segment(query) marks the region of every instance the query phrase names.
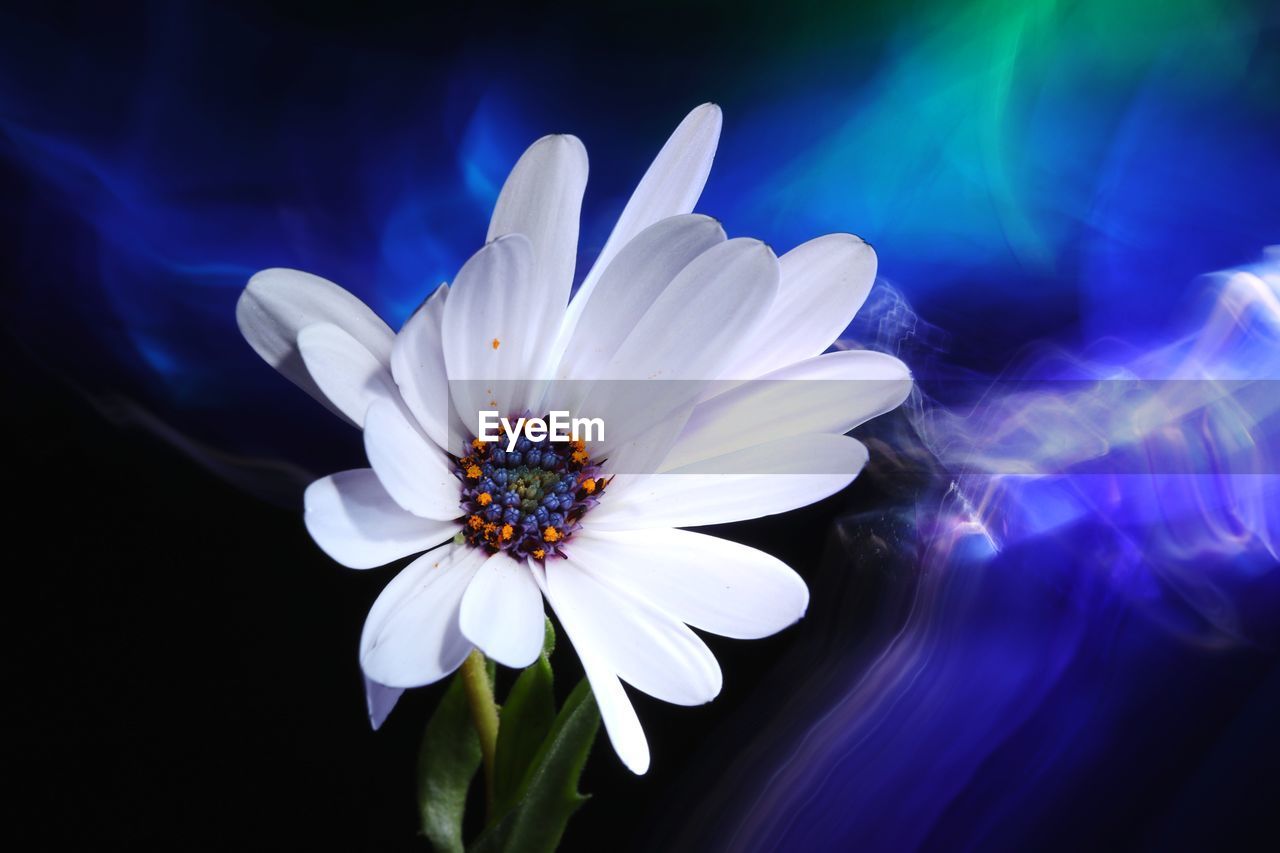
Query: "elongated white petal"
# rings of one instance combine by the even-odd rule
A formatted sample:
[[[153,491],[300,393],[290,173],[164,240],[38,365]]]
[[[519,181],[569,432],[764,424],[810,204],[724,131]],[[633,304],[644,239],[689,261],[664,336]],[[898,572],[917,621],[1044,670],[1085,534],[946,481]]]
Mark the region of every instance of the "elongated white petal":
[[[521,235],[503,236],[485,246],[468,260],[456,277],[445,305],[442,329],[445,359],[452,395],[462,422],[474,431],[477,411],[496,409],[507,415],[524,409],[526,380],[535,378],[535,365],[541,360],[547,339],[540,337],[537,319],[542,310],[541,296],[531,284],[533,251],[529,240]]]
[[[401,406],[387,401],[376,401],[369,409],[365,422],[365,444],[366,454],[384,489],[404,509],[425,519],[451,520],[461,515],[459,485],[450,461],[443,451],[421,433]]]
[[[824,352],[846,328],[864,302],[874,282],[877,266],[876,254],[869,244],[851,234],[829,234],[804,243],[780,257],[781,277],[777,298],[753,334],[743,341],[723,375],[729,378],[752,378]]]
[[[297,345],[298,333],[307,326],[326,322],[338,325],[358,341],[385,366],[389,358],[393,336],[391,329],[354,295],[328,280],[300,271],[276,268],[259,272],[250,279],[236,306],[237,324],[251,347],[265,360],[298,386],[336,412],[342,414],[320,389],[305,366]]]
[[[591,530],[618,530],[700,526],[750,519],[792,510],[818,501],[842,489],[856,477],[868,459],[867,449],[854,438],[837,435],[809,435],[792,437],[700,461],[693,465],[654,475],[618,474],[610,484],[607,496],[583,521]]]
[[[485,555],[474,547],[450,545],[419,557],[392,580],[375,601],[366,620],[361,640],[360,662],[368,679],[391,688],[408,688],[433,683],[454,671],[473,647],[459,629],[459,613],[462,596]]]
[[[528,238],[532,246],[533,268],[528,285],[528,298],[523,303],[529,326],[541,346],[536,354],[543,359],[528,365],[540,379],[549,366],[545,362],[559,329],[572,286],[576,261],[581,203],[588,175],[588,161],[585,149],[576,137],[561,134],[544,137],[528,148],[511,172],[499,196],[491,220],[488,235],[490,241],[506,235],[521,234]]]
[[[420,517],[404,510],[389,496],[371,469],[357,469],[337,473],[313,482],[304,494],[304,522],[313,539],[332,559],[349,568],[365,569],[383,565],[405,556],[430,549],[452,537],[461,528],[457,522],[432,520]]]
[[[391,372],[404,401],[424,431],[438,446],[456,453],[461,449],[461,434],[455,423],[453,431],[454,446],[450,447],[450,421],[451,413],[448,379],[443,350],[442,327],[445,305],[449,289],[447,285],[441,285],[432,295],[409,319],[396,337],[391,355]]]
[[[763,242],[747,238],[739,238],[719,243],[701,254],[685,267],[644,313],[600,375],[610,379],[712,379],[719,375],[731,347],[775,299],[778,279],[778,260]]]
[[[545,620],[541,593],[526,562],[513,559],[505,553],[500,552],[491,556],[481,567],[465,593],[461,606],[460,627],[465,636],[486,655],[504,665],[515,668],[524,668],[537,659],[543,645]]]
[[[608,363],[599,368],[598,377],[607,381],[593,385],[580,410],[586,416],[603,418],[607,427],[605,441],[597,448],[604,454],[670,419],[673,413],[702,394],[702,381],[716,378],[733,346],[773,299],[777,285],[777,259],[765,244],[749,239],[734,239],[715,245],[684,268],[652,304]],[[637,384],[613,380],[646,380]]]
[[[636,775],[644,775],[649,768],[651,759],[646,737],[635,710],[618,677],[594,653],[580,657],[612,746],[623,764]]]
[[[809,594],[804,580],[783,562],[762,551],[705,534],[675,529],[607,532],[584,530],[572,542],[575,557],[607,574],[614,585],[632,595],[642,597],[664,612],[698,629],[733,638],[752,639],[772,635],[800,619],[807,609]]]
[[[910,371],[900,360],[888,355],[870,351],[853,350],[830,353],[801,361],[742,384],[697,405],[661,469],[668,470],[751,446],[804,434],[843,434],[870,419],[894,409],[906,399],[912,387]]]
[[[662,148],[639,183],[592,268],[588,273],[568,309],[563,326],[561,349],[573,333],[583,310],[602,275],[618,253],[641,232],[653,224],[668,217],[692,212],[708,178],[720,136],[722,116],[718,106],[708,103],[697,107],[686,116]]]
[[[626,767],[639,776],[646,773],[650,764],[650,755],[647,741],[637,715],[617,675],[589,643],[590,629],[584,626],[581,613],[571,606],[571,600],[560,604],[549,590],[545,570],[541,565],[531,564],[533,574],[573,645],[589,682],[608,735],[616,753]]]
[[[719,223],[708,217],[690,214],[665,218],[645,229],[618,252],[601,277],[599,284],[584,307],[581,319],[560,363],[558,378],[575,380],[592,378],[599,366],[607,364],[644,315],[681,271],[706,250],[725,241],[725,234]]]
[[[404,692],[404,688],[393,688],[380,684],[365,677],[366,704],[371,726],[375,731],[380,728],[393,709]]]
[[[574,640],[576,649],[587,644],[621,679],[647,694],[674,704],[693,705],[708,702],[718,694],[722,685],[720,668],[706,644],[685,625],[644,600],[628,595],[612,582],[611,574],[630,569],[630,561],[622,565],[591,566],[571,550],[568,557],[545,566],[548,590],[559,614],[571,609],[579,635]],[[631,561],[643,559],[643,553],[632,554]]]
[[[336,409],[355,424],[361,424],[369,405],[377,399],[393,400],[399,397],[387,365],[344,329],[332,323],[318,323],[306,327],[299,332],[297,344],[303,360],[314,381]]]

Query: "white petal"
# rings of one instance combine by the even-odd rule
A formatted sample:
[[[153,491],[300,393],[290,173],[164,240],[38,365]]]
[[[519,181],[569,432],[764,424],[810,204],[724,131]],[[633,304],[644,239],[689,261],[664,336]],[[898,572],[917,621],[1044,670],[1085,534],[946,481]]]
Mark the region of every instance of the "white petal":
[[[328,321],[343,328],[385,365],[389,357],[393,335],[391,329],[356,297],[337,285],[317,276],[290,269],[268,269],[253,275],[236,304],[236,317],[239,328],[251,347],[265,360],[293,382],[330,408],[334,408],[307,370],[297,346],[298,333],[307,326]]]
[[[549,591],[544,567],[532,564],[533,574],[560,621],[562,627],[574,646],[590,685],[611,743],[622,762],[635,774],[644,775],[650,766],[650,754],[644,733],[634,709],[617,675],[589,643],[589,629],[585,627],[579,613],[572,607],[559,605]]]
[[[743,383],[697,405],[661,469],[667,470],[755,445],[803,434],[844,434],[864,422],[898,407],[912,390],[910,370],[898,359],[878,352],[851,350],[817,356]]]
[[[664,219],[644,230],[622,249],[609,265],[583,311],[581,321],[560,362],[557,377],[571,380],[592,378],[597,367],[607,364],[644,315],[680,272],[702,253],[725,240],[725,234],[719,223],[708,217],[690,214]]]
[[[529,667],[537,658],[544,642],[545,620],[541,593],[526,562],[515,560],[503,552],[491,556],[477,572],[462,600],[460,623],[461,629],[471,642],[489,657],[506,666],[517,668]]]
[[[443,350],[442,325],[445,305],[449,289],[447,285],[442,285],[409,319],[396,337],[391,356],[391,371],[404,401],[426,433],[437,445],[456,453],[461,450],[462,441],[460,426],[450,405],[448,380]],[[450,417],[455,417],[451,431]]]
[[[429,520],[406,512],[389,496],[372,470],[359,469],[340,472],[313,482],[304,494],[304,522],[313,539],[332,559],[349,568],[365,569],[383,565],[405,556],[430,549],[452,537],[461,528],[457,522]]]
[[[715,379],[724,363],[727,351],[773,301],[778,284],[778,260],[763,242],[747,238],[739,238],[719,243],[697,257],[683,269],[643,315],[600,375],[612,379]]]
[[[365,677],[366,704],[371,726],[375,731],[380,728],[393,709],[404,692],[404,688],[393,688],[380,684]]]
[[[686,116],[663,147],[637,186],[607,241],[570,305],[564,321],[561,348],[573,333],[583,310],[602,275],[617,254],[640,233],[653,224],[668,217],[692,212],[707,180],[718,143],[723,117],[718,106],[708,103],[696,108]]]
[[[408,688],[432,683],[455,671],[473,646],[461,632],[458,624],[460,603],[467,586],[484,558],[483,552],[465,545],[450,546],[422,555],[398,574],[377,598],[366,620],[361,640],[361,667],[369,679],[392,688]]]
[[[650,754],[646,738],[637,715],[618,677],[593,654],[580,657],[613,748],[624,765],[636,775],[644,775],[650,767]]]
[[[682,530],[656,530],[607,532],[584,530],[573,538],[574,557],[602,570],[609,567],[611,581],[617,586],[646,600],[679,620],[701,630],[737,639],[752,639],[769,636],[798,621],[807,609],[809,594],[804,580],[783,562],[765,552],[708,535]]]
[[[541,342],[540,356],[544,359],[550,354],[571,291],[576,261],[581,203],[588,175],[587,154],[581,142],[571,135],[551,135],[538,140],[524,153],[511,172],[498,198],[491,220],[488,235],[490,241],[506,235],[521,234],[529,238],[533,253],[533,270],[528,286],[531,293],[523,306],[535,338]],[[530,364],[540,379],[546,366],[545,361]]]
[[[522,410],[526,405],[524,380],[538,378],[534,366],[543,356],[547,338],[541,336],[535,319],[542,309],[538,292],[529,282],[534,261],[530,242],[522,235],[511,235],[492,241],[470,258],[457,275],[446,303],[442,327],[444,352],[452,397],[462,422],[474,432],[478,410],[495,409],[507,415]]]
[[[404,509],[425,519],[451,520],[461,516],[459,483],[453,472],[452,464],[444,452],[421,433],[401,407],[388,401],[377,401],[370,407],[364,423],[364,440],[367,457],[384,489]]]
[[[702,394],[702,381],[717,377],[730,351],[772,300],[777,286],[777,260],[769,248],[757,240],[736,239],[717,244],[685,267],[655,301],[606,365],[599,368],[598,377],[607,380],[648,380],[643,382],[604,381],[593,385],[579,412],[582,416],[604,418],[607,438],[599,447],[604,454],[671,417],[673,413]]]
[[[683,706],[707,703],[719,693],[722,685],[721,672],[712,652],[688,627],[644,600],[628,595],[612,582],[612,573],[627,570],[631,566],[589,565],[571,551],[566,559],[557,559],[545,567],[548,592],[558,614],[571,611],[578,635],[574,637],[575,648],[589,647],[621,680],[658,699]],[[643,559],[642,551],[635,553],[632,559]]]
[[[399,395],[387,365],[347,331],[331,323],[319,323],[305,327],[298,333],[297,345],[308,370],[318,386],[337,410],[357,425],[362,423],[369,405],[376,400],[385,399],[396,400]]]
[[[806,435],[783,439],[716,457],[667,472],[650,475],[619,474],[614,478],[599,505],[583,520],[590,530],[618,530],[700,526],[744,520],[784,512],[816,502],[846,487],[862,469],[868,459],[867,449],[855,439],[837,435]]]
[[[733,360],[723,375],[730,378],[752,378],[824,352],[842,333],[866,299],[876,275],[877,258],[870,245],[851,234],[829,234],[802,244],[780,258],[781,278],[777,299],[754,334],[735,352]]]

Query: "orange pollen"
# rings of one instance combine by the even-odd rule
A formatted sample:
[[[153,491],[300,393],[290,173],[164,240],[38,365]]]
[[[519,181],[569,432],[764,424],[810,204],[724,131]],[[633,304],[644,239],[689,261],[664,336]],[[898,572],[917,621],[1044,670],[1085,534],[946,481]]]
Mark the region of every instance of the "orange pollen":
[[[480,529],[483,523],[482,519],[477,515],[472,514],[468,520],[468,525],[473,529]]]
[[[474,449],[478,451],[483,451],[486,447],[486,443],[477,438],[472,440],[471,444]]]
[[[544,549],[535,549],[532,553],[535,559],[541,560],[545,557],[545,553]]]
[[[588,494],[592,494],[596,489],[596,483],[594,479],[587,478],[582,481],[581,486]]]
[[[543,540],[549,542],[554,542],[560,539],[561,535],[554,526],[547,526],[543,532]]]
[[[509,540],[512,538],[514,530],[512,525],[507,524],[502,526],[501,534],[503,540]]]
[[[477,501],[481,506],[488,506],[492,501],[492,496],[487,492],[478,494]]]
[[[585,462],[589,455],[583,450],[575,450],[572,455],[572,459],[576,462]]]
[[[570,441],[570,446],[576,450],[580,451],[585,449],[585,441],[579,439],[575,439]]]
[[[500,346],[500,341],[498,338],[494,338],[491,343],[492,349],[497,350]]]
[[[472,464],[466,468],[466,476],[470,479],[478,479],[481,475],[482,472],[479,466]]]

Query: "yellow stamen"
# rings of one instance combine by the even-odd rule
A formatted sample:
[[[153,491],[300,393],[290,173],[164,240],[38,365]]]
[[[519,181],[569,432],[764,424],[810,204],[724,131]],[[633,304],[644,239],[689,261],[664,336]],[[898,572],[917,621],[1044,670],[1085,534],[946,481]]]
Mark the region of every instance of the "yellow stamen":
[[[594,493],[596,486],[595,480],[590,478],[582,480],[581,485],[588,495]]]
[[[472,514],[468,520],[468,525],[473,529],[478,529],[482,526],[483,522],[480,516]]]
[[[572,457],[573,461],[580,463],[585,462],[589,455],[583,450],[577,450],[573,452]]]
[[[507,524],[502,526],[501,534],[503,540],[510,540],[513,535],[513,525]]]
[[[555,527],[548,525],[543,532],[543,540],[549,542],[554,542],[561,538],[561,535]]]
[[[481,506],[488,506],[492,501],[492,496],[487,492],[478,494],[477,501]]]
[[[472,464],[467,467],[465,471],[467,478],[472,479],[478,479],[481,475],[482,472],[480,467],[474,464]]]
[[[545,557],[545,553],[544,549],[536,549],[531,553],[535,558],[540,560]]]

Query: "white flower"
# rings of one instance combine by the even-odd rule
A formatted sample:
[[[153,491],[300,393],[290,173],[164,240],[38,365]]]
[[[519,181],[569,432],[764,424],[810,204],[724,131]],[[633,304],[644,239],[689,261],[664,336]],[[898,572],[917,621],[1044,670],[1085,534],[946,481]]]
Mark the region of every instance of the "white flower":
[[[692,706],[714,699],[721,687],[719,664],[691,627],[733,638],[765,637],[797,621],[807,609],[808,587],[787,565],[762,551],[680,528],[756,518],[806,505],[844,488],[866,463],[867,449],[844,432],[900,404],[911,387],[908,369],[890,356],[860,350],[822,354],[848,325],[874,281],[875,252],[851,235],[822,236],[778,258],[760,241],[727,238],[717,221],[690,213],[707,178],[720,131],[720,109],[705,104],[686,117],[645,174],[579,291],[570,301],[588,159],[574,136],[548,136],[534,143],[517,162],[498,199],[485,245],[394,334],[365,304],[329,281],[287,269],[254,275],[236,308],[239,325],[253,348],[286,376],[363,430],[370,468],[342,472],[312,483],[305,495],[305,524],[318,545],[342,565],[363,570],[426,551],[391,580],[370,611],[360,646],[376,725],[403,688],[433,683],[455,670],[474,646],[502,664],[520,668],[535,661],[542,643],[545,596],[582,660],[611,740],[623,763],[639,775],[650,765],[647,742],[621,681],[664,701]],[[543,443],[529,459],[469,448],[455,411],[542,412],[566,388],[596,388],[576,403],[609,425],[608,441],[586,448]],[[617,384],[548,386],[539,380],[655,379],[675,380],[661,398],[612,393]],[[757,382],[711,391],[697,380],[731,379],[842,380],[835,382]]]

